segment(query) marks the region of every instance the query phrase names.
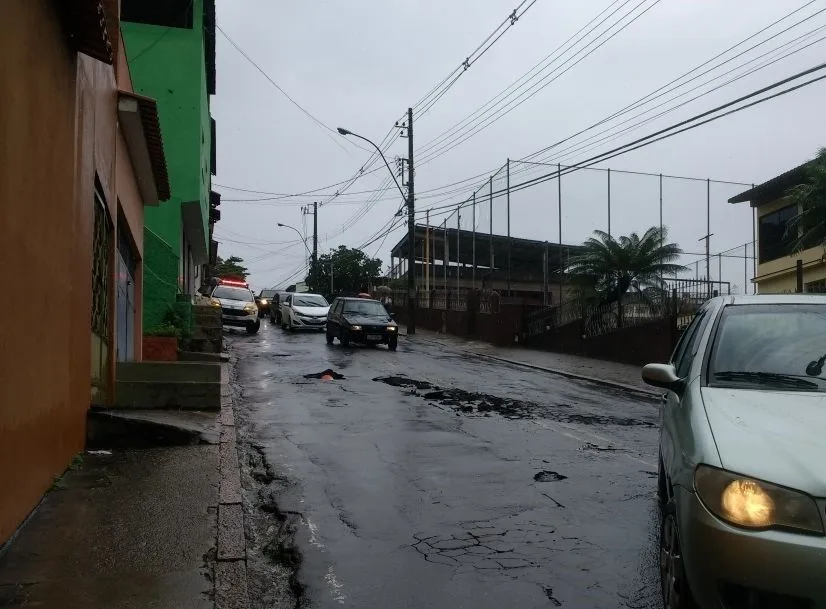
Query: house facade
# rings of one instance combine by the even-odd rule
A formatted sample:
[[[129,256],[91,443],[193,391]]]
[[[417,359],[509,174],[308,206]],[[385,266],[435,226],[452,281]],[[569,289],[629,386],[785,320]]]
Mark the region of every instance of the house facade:
[[[85,444],[86,415],[90,405],[112,403],[116,359],[140,359],[144,207],[168,197],[165,161],[154,100],[134,95],[121,43],[118,0],[5,0],[2,21],[9,25],[0,37],[0,89],[4,90],[0,123],[0,165],[4,173],[0,185],[0,272],[21,295],[12,318],[0,328],[0,544],[6,541]]]
[[[211,118],[209,96],[215,93],[215,15],[214,0],[122,0],[122,26],[134,87],[138,93],[157,99],[169,162],[168,166],[172,198],[162,206],[147,210],[145,221],[144,325],[148,328],[161,324],[166,314],[178,299],[193,295],[201,285],[210,257],[211,225],[217,218],[215,197],[211,195],[211,177],[215,172],[215,124]]]
[[[794,236],[787,232],[788,223],[798,214],[798,207],[787,199],[788,190],[807,181],[807,168],[809,164],[805,163],[766,182],[729,199],[730,203],[749,202],[754,210],[757,260],[754,281],[757,286],[757,292],[769,294],[804,292],[826,293],[826,264],[823,247],[815,244],[798,252],[794,251]],[[798,266],[801,270],[800,285],[798,278]]]

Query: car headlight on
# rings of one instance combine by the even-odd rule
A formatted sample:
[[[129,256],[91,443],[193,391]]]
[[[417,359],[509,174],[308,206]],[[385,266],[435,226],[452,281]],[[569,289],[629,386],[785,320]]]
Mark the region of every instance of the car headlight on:
[[[210,305],[214,307],[220,308],[221,306],[221,302],[218,300],[214,298],[210,298]]]
[[[352,325],[351,327],[350,325],[350,330],[355,331],[361,331],[362,329],[363,328],[359,325]]]
[[[268,300],[266,299],[261,299],[260,303],[263,305],[267,305],[268,304]]]
[[[251,303],[249,303],[244,306],[244,311],[248,313],[257,313],[257,309],[258,310],[256,305]]]
[[[397,330],[396,326],[387,326],[386,330],[387,329],[390,332],[394,332]]]
[[[701,501],[714,515],[731,524],[745,528],[758,529],[777,528],[794,529],[802,532],[824,534],[823,524],[815,501],[806,494],[709,466],[701,465],[696,470],[694,480],[695,488]]]

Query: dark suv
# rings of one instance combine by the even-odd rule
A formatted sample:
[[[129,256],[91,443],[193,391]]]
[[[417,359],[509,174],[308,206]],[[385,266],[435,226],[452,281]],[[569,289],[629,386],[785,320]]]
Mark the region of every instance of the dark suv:
[[[326,332],[326,339],[328,344],[332,344],[335,338],[338,338],[342,346],[349,346],[350,342],[366,344],[386,344],[391,351],[396,351],[398,343],[398,326],[388,314],[385,308],[379,301],[362,298],[343,298],[336,298],[330,308],[327,319]]]
[[[256,298],[256,302],[259,312],[259,317],[269,316],[272,300],[277,290],[269,289],[263,289]]]

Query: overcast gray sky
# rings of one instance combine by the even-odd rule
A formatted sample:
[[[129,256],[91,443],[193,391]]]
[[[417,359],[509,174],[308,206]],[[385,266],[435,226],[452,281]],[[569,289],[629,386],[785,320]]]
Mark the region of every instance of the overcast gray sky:
[[[585,150],[564,148],[636,114],[629,114],[541,156],[551,162],[574,163],[633,140],[822,62],[826,42],[826,0],[538,0],[415,124],[417,210],[465,201],[485,177],[438,189],[490,171],[572,135],[655,90],[796,9],[810,5],[723,58],[731,62],[637,111],[647,110],[697,85],[705,86],[635,120],[642,120],[789,52],[812,45],[634,130]],[[379,142],[406,110],[451,72],[505,19],[521,0],[372,0],[277,2],[270,0],[225,0],[218,3],[218,25],[275,82],[314,117],[331,128],[343,126]],[[320,251],[363,244],[389,223],[402,200],[394,185],[376,195],[371,192],[388,185],[386,170],[367,174],[332,201],[336,187],[301,197],[275,198],[325,187],[351,178],[371,155],[344,138],[330,133],[299,110],[219,33],[217,43],[218,90],[212,105],[218,133],[218,190],[223,194],[222,219],[216,228],[220,256],[239,255],[247,261],[255,289],[282,284],[302,268],[307,252],[292,231],[275,227],[277,222],[311,230],[310,218],[301,215],[301,206],[316,200],[326,202],[319,210]],[[764,181],[811,158],[826,141],[822,110],[826,84],[818,84],[603,163],[600,167],[751,183]],[[608,7],[620,10],[538,76],[555,74],[602,32],[589,50],[648,7],[648,11],[574,67],[487,128],[428,163],[428,144],[493,98]],[[580,243],[595,229],[607,229],[605,173],[584,171],[563,177],[563,242]],[[664,187],[664,220],[673,238],[688,252],[700,252],[705,231],[706,183],[666,179]],[[658,178],[612,174],[612,233],[624,234],[658,224]],[[511,231],[514,236],[558,240],[557,183],[553,180],[511,195]],[[747,204],[732,206],[725,201],[745,187],[712,185],[712,252],[751,241],[751,212]],[[389,263],[389,249],[403,234],[402,227],[364,248]],[[726,258],[722,278],[743,286],[743,262]],[[542,173],[545,168],[512,163],[512,185]],[[506,233],[505,198],[495,200],[494,233]],[[387,157],[406,155],[407,140],[397,138]],[[456,216],[433,213],[432,224],[456,225]],[[488,230],[487,204],[477,208],[480,230]],[[777,33],[772,40],[734,60],[731,56]],[[462,228],[470,228],[470,210],[462,210]],[[739,71],[704,84],[734,67]],[[227,186],[272,194],[231,191]],[[514,99],[536,81],[507,98]]]

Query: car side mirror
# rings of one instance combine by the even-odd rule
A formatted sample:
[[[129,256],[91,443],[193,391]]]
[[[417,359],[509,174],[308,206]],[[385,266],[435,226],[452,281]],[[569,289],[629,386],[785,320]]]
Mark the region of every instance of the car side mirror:
[[[675,367],[670,364],[647,364],[642,370],[641,376],[643,381],[648,384],[657,387],[675,391],[679,391],[682,385],[681,379],[677,376]]]

